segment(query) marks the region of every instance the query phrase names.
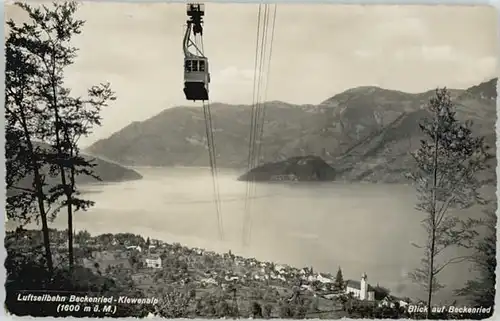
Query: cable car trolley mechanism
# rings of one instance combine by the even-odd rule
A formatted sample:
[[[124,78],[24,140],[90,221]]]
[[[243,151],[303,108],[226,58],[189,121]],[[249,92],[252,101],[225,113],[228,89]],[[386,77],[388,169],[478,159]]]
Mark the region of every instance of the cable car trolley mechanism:
[[[205,13],[204,4],[194,3],[187,3],[187,14],[189,18],[187,21],[187,26],[183,40],[184,60],[184,92],[187,100],[198,101],[205,101],[209,100],[208,91],[210,77],[208,65],[208,61],[203,52],[203,17]],[[195,52],[191,52],[189,48],[193,48]]]

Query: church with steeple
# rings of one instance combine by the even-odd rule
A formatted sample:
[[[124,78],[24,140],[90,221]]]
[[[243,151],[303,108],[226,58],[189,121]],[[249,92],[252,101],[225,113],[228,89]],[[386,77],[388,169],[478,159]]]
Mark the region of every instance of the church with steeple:
[[[366,273],[363,273],[360,281],[354,280],[347,280],[346,285],[345,293],[351,293],[356,298],[360,300],[375,301],[375,292],[373,287],[368,284]]]

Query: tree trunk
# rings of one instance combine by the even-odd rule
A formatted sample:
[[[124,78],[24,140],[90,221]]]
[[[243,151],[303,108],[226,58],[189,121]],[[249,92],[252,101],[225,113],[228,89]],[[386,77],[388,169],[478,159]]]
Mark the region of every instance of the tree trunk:
[[[59,166],[61,182],[65,192],[67,204],[68,224],[68,255],[69,267],[72,271],[74,262],[73,249],[73,244],[72,207],[72,187],[68,186],[66,178],[66,172],[65,168],[63,164],[64,158],[64,154],[62,146],[61,147],[62,141],[60,135],[60,129],[61,131],[60,122],[59,109],[57,98],[57,93],[56,89],[57,85],[56,81],[54,79],[54,75],[55,71],[53,69],[52,73],[51,81],[53,98],[52,103],[52,108],[54,109],[55,123],[55,129],[56,147],[57,149]]]
[[[437,191],[436,192],[437,187],[438,159],[438,124],[437,126],[439,114],[436,114],[435,117],[436,124],[436,128],[434,132],[434,144],[433,167],[433,184],[431,206],[431,213],[430,221],[432,232],[430,237],[429,260],[428,292],[427,309],[426,318],[429,319],[432,317],[431,309],[432,303],[432,297],[434,278],[434,258],[435,254],[436,232],[436,223]]]
[[[51,251],[50,246],[50,239],[47,218],[47,214],[45,210],[44,197],[43,189],[42,185],[41,178],[39,171],[36,166],[34,169],[34,178],[37,197],[38,206],[40,214],[42,225],[42,229],[43,239],[45,251],[45,256],[47,263],[47,267],[50,274],[52,274],[54,269],[53,268],[53,264]]]
[[[68,245],[69,265],[70,269],[73,269],[74,263],[74,251],[73,240],[74,236],[73,225],[73,209],[71,204],[71,206],[69,205],[67,209],[68,215]],[[68,201],[72,200],[72,194],[74,190],[75,184],[75,170],[74,165],[71,166],[73,166],[70,171],[71,176],[70,179],[71,188],[70,192],[72,192],[66,197],[68,197]],[[71,157],[75,153],[71,150]]]
[[[426,318],[429,319],[432,317],[431,308],[432,294],[433,290],[434,274],[434,262],[435,240],[435,229],[433,228],[431,239],[431,245],[429,253],[430,256],[429,261],[429,273],[428,290],[427,309]]]
[[[45,257],[48,270],[51,275],[54,271],[53,264],[52,255],[50,247],[50,240],[46,209],[45,208],[45,202],[44,204],[45,197],[43,189],[42,179],[40,173],[40,168],[38,162],[38,157],[35,153],[35,149],[33,145],[28,127],[26,120],[26,115],[21,107],[20,112],[20,119],[27,145],[31,154],[31,163],[33,168],[34,182],[34,186],[37,199],[38,207],[41,220],[42,224],[42,229],[43,239],[45,251]]]
[[[74,264],[74,257],[73,238],[73,224],[72,222],[73,218],[72,214],[73,216],[72,206],[68,204],[67,208],[68,220],[68,251],[69,267],[72,271]]]
[[[74,262],[73,251],[73,228],[72,219],[73,221],[72,213],[73,215],[72,206],[72,194],[71,187],[67,185],[66,175],[66,171],[63,165],[59,166],[61,180],[61,184],[62,184],[65,192],[67,204],[66,206],[67,210],[68,226],[68,255],[69,267],[72,271]],[[59,161],[62,161],[63,153],[60,147],[60,139],[58,136],[56,139],[56,143],[58,146]]]
[[[58,84],[56,72],[56,66],[58,62],[56,58],[56,48],[52,47],[51,59],[49,64],[44,58],[42,58],[49,74],[49,85],[51,88],[52,96],[48,104],[51,109],[53,109],[54,115],[54,123],[55,145],[57,152],[57,160],[60,173],[61,183],[63,187],[67,200],[68,226],[68,243],[69,267],[72,271],[73,263],[73,247],[72,240],[73,242],[72,217],[72,191],[68,189],[66,178],[66,173],[63,162],[64,160],[64,155],[61,143],[62,143],[60,133],[61,128],[60,121],[58,95]]]

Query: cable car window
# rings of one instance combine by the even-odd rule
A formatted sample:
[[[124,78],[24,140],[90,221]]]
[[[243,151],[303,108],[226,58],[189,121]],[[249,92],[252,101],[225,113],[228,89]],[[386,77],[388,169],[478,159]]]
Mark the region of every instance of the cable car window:
[[[203,61],[199,61],[199,71],[204,72],[205,70],[205,61],[201,60]]]
[[[191,60],[187,60],[186,62],[185,60],[185,71],[187,72],[191,72],[192,70],[192,62]]]
[[[198,61],[194,60],[192,62],[192,71],[194,72],[198,71]]]

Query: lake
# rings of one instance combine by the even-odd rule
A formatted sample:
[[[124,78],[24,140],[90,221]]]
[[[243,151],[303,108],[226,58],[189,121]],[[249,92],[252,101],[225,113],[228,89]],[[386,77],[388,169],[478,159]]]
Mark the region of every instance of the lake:
[[[76,213],[74,220],[75,230],[87,229],[91,234],[129,232],[149,237],[222,252],[230,251],[239,255],[301,267],[312,266],[315,271],[335,273],[340,265],[346,279],[360,279],[362,273],[366,271],[370,285],[379,284],[388,288],[396,295],[424,298],[418,287],[409,282],[407,274],[418,265],[421,251],[411,244],[423,240],[425,233],[419,222],[424,218],[423,213],[414,210],[415,192],[411,186],[390,184],[314,183],[256,183],[254,197],[251,202],[250,220],[245,220],[245,205],[246,183],[235,180],[241,173],[230,171],[220,171],[219,178],[224,239],[220,241],[217,225],[217,218],[213,197],[213,187],[209,169],[199,168],[136,168],[145,177],[141,180],[112,184],[89,185],[82,188],[90,199],[96,202],[95,206],[86,212]],[[450,300],[450,290],[462,285],[471,276],[466,265],[454,265],[442,272],[441,279],[447,287],[438,294],[436,299]],[[62,212],[50,227],[66,229],[66,217]],[[243,224],[246,221],[252,233],[247,246],[243,245]]]

